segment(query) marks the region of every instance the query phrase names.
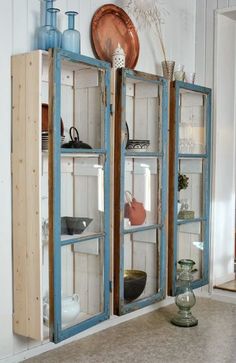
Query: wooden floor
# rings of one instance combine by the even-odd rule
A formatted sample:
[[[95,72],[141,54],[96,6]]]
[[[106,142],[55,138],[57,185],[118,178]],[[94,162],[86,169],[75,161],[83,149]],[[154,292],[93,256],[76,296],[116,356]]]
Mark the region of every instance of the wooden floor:
[[[235,292],[236,292],[236,279],[233,280],[220,285],[215,286],[215,288],[228,291]]]

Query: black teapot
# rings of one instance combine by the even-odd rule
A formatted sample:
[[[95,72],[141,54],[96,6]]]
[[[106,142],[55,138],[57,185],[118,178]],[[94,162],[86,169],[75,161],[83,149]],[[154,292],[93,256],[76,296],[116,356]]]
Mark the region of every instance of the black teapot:
[[[70,141],[66,143],[61,146],[63,148],[75,148],[88,149],[92,149],[92,147],[84,142],[79,140],[79,135],[78,131],[75,127],[71,126],[69,132],[71,140],[72,141]],[[72,132],[74,131],[76,135],[76,137],[73,137]]]

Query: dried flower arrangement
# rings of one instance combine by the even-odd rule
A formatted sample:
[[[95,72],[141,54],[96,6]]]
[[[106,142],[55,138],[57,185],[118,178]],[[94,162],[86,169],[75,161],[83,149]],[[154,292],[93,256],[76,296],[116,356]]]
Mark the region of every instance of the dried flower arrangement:
[[[152,29],[158,37],[165,62],[167,62],[166,50],[163,38],[162,27],[163,22],[164,24],[164,19],[168,12],[164,7],[161,1],[153,0],[129,0],[126,7],[129,13],[133,15],[137,22],[140,29],[144,28],[148,29]]]

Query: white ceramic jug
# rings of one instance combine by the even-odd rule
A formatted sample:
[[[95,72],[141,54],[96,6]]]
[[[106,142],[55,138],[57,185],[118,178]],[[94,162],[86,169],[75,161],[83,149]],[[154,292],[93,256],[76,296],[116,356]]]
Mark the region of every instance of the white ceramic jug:
[[[76,319],[80,312],[80,300],[78,294],[73,294],[75,295],[64,297],[62,298],[61,307],[61,314],[62,324],[68,324]],[[44,321],[47,323],[49,319],[49,305],[48,301],[44,301],[43,307],[43,311]]]

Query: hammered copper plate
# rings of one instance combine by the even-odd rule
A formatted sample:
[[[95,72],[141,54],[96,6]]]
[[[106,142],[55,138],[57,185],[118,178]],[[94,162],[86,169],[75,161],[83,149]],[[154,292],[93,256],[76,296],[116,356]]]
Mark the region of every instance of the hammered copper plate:
[[[111,63],[112,61],[112,54],[119,44],[123,48],[126,55],[126,68],[134,68],[138,60],[139,52],[139,41],[137,32],[131,20],[125,11],[121,8],[113,4],[108,4],[99,8],[94,15],[91,24],[91,32],[94,49],[99,59],[107,61]]]

